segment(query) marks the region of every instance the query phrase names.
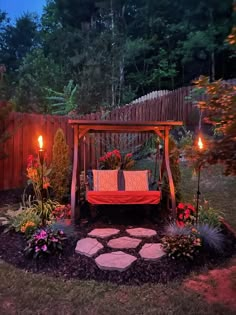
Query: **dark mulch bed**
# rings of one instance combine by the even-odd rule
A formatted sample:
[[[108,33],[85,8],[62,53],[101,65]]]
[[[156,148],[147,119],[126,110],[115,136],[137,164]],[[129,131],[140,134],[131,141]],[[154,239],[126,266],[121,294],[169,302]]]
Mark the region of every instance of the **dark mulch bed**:
[[[115,217],[108,213],[103,212],[101,217],[97,218],[95,222],[91,222],[85,225],[78,225],[73,228],[73,232],[68,239],[63,255],[56,257],[52,257],[37,262],[25,257],[23,252],[26,242],[23,236],[12,232],[3,235],[3,230],[0,226],[0,258],[13,265],[28,271],[44,273],[57,277],[84,279],[88,280],[109,281],[121,284],[140,284],[149,282],[156,283],[158,282],[163,283],[176,279],[181,279],[191,271],[198,271],[204,266],[208,268],[212,268],[224,261],[235,253],[235,239],[231,233],[225,228],[223,231],[226,239],[224,251],[221,255],[211,253],[204,253],[192,262],[181,262],[175,261],[167,257],[163,257],[157,261],[151,262],[145,261],[138,257],[138,253],[142,246],[146,242],[158,242],[163,234],[163,223],[161,218],[157,218],[156,223],[147,219],[146,212],[139,209],[132,209],[135,211],[117,211]],[[120,229],[121,233],[113,238],[126,235],[125,229],[131,226],[131,222],[133,227],[139,226],[152,228],[158,231],[158,235],[150,239],[144,239],[137,249],[133,250],[123,250],[139,258],[128,270],[121,272],[100,270],[95,263],[94,259],[74,253],[77,240],[86,237],[87,233],[94,228],[101,227],[114,227]],[[99,254],[112,251],[107,245],[107,241],[101,240],[104,248]]]

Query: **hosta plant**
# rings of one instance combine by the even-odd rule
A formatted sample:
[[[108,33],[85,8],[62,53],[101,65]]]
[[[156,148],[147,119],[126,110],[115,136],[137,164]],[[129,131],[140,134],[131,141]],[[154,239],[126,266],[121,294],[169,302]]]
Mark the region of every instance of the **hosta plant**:
[[[8,228],[5,229],[6,232],[12,229],[18,232],[26,233],[26,234],[30,233],[30,229],[32,231],[38,227],[41,223],[41,219],[40,218],[34,210],[33,208],[27,208],[21,207],[16,211],[10,210],[10,209],[6,212],[5,217],[4,225]]]
[[[41,228],[36,231],[28,240],[27,245],[25,249],[25,252],[27,256],[35,258],[39,258],[45,256],[53,255],[61,253],[65,244],[66,237],[63,231],[59,230],[53,230],[50,228]]]

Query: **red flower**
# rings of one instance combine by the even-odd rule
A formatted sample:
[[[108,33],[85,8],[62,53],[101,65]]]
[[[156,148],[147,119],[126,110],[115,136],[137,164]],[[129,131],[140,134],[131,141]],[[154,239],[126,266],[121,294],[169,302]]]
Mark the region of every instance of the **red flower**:
[[[185,219],[188,219],[190,216],[190,211],[191,210],[187,209],[185,211]]]
[[[193,205],[189,204],[187,206],[189,210],[193,210],[191,211],[195,212],[195,209]]]
[[[178,217],[181,221],[184,217],[182,213],[178,215]]]
[[[185,205],[183,203],[179,203],[178,205],[178,209],[180,209],[184,210],[185,209]]]

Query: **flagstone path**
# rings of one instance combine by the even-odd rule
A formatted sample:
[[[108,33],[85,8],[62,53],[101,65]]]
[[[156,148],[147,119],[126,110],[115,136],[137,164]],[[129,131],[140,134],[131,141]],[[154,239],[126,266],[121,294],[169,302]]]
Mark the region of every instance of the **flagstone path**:
[[[126,270],[138,259],[142,259],[151,261],[156,260],[160,258],[165,255],[160,243],[145,243],[142,247],[137,253],[137,257],[133,255],[128,254],[120,250],[131,249],[137,249],[141,242],[146,240],[146,239],[157,235],[156,231],[151,229],[141,228],[126,229],[126,232],[129,236],[116,237],[109,240],[106,239],[116,236],[120,233],[120,230],[111,228],[97,228],[88,233],[88,237],[85,238],[78,241],[75,250],[76,253],[90,257],[96,256],[105,247],[96,239],[103,239],[103,242],[107,241],[107,246],[113,249],[121,249],[118,251],[114,251],[107,253],[102,253],[95,258],[95,262],[98,267],[103,270],[115,270],[121,272]]]

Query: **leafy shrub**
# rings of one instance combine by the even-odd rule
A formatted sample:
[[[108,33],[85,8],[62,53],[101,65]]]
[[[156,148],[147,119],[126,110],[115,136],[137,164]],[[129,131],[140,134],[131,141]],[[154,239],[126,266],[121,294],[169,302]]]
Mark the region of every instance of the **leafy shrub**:
[[[172,259],[181,259],[186,260],[193,259],[195,255],[197,255],[201,246],[201,240],[197,234],[192,232],[191,234],[187,235],[183,235],[165,236],[162,240],[162,244],[163,248]]]
[[[203,224],[207,224],[214,227],[220,227],[221,224],[220,219],[220,215],[216,212],[217,211],[208,205],[210,204],[206,201],[203,202],[203,203],[199,205],[198,220],[198,222]]]
[[[50,178],[51,185],[54,191],[55,197],[58,201],[61,201],[68,191],[69,179],[69,174],[70,170],[69,168],[70,164],[69,153],[69,148],[66,142],[65,136],[63,130],[59,128],[56,133],[54,139],[53,150],[53,154],[51,168],[52,170]]]
[[[35,258],[35,259],[43,256],[54,255],[62,252],[63,250],[64,243],[66,239],[66,237],[63,231],[53,230],[49,228],[44,228],[37,230],[31,237],[28,241],[25,250],[26,255]]]
[[[223,250],[224,242],[224,236],[221,232],[221,230],[217,227],[212,226],[208,224],[198,224],[196,227],[202,240],[203,246],[204,248],[213,250],[219,252],[220,252]]]

